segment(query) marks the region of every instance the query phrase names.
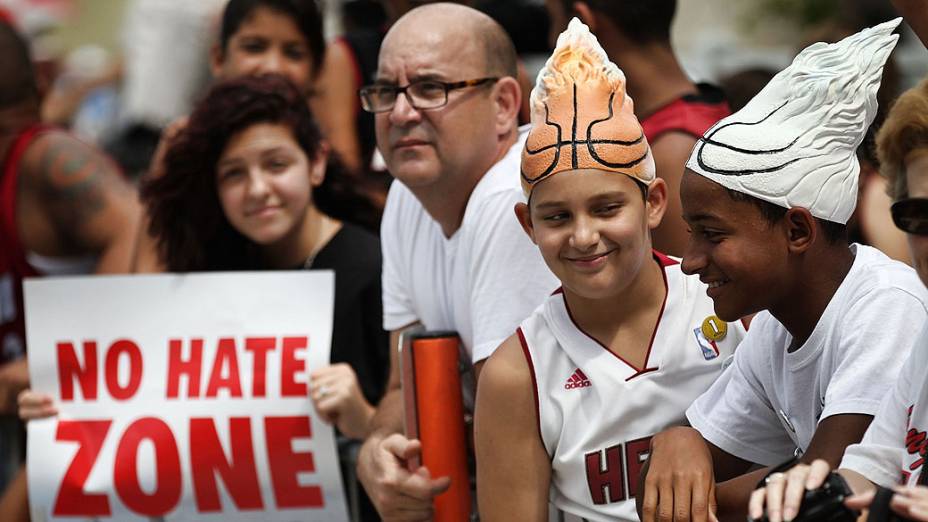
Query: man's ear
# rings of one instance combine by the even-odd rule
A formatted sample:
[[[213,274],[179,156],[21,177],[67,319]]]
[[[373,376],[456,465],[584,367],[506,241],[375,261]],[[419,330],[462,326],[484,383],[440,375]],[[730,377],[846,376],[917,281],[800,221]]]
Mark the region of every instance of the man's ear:
[[[514,210],[517,218],[520,224],[533,243],[537,244],[534,235],[534,229],[528,205],[520,202],[515,204]]]
[[[573,2],[573,15],[577,16],[584,24],[588,26],[591,32],[596,33],[597,27],[597,21],[593,11],[586,2],[581,1]],[[571,16],[569,12],[568,14],[569,18]]]
[[[663,179],[658,177],[653,180],[649,185],[646,203],[647,216],[649,229],[653,230],[660,224],[667,208],[667,184]]]
[[[497,109],[496,118],[497,134],[502,135],[507,134],[514,126],[521,107],[521,87],[516,79],[508,76],[506,76],[497,81],[494,90],[493,94]]]
[[[791,253],[802,253],[808,250],[815,241],[818,234],[818,224],[815,217],[807,209],[799,207],[795,207],[788,210],[783,218],[783,223],[786,228],[788,247]]]
[[[225,60],[224,51],[218,41],[210,47],[210,71],[214,79],[221,77],[221,71]]]

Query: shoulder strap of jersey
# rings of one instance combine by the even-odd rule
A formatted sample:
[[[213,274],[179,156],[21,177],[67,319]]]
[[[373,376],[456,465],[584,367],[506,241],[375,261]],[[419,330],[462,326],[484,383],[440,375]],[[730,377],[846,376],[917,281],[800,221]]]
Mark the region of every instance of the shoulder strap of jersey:
[[[37,275],[35,271],[27,262],[25,256],[25,250],[20,241],[16,219],[17,201],[17,186],[19,174],[19,167],[23,156],[36,137],[51,128],[41,124],[34,124],[21,131],[12,144],[4,161],[0,166],[0,252],[4,252],[11,269],[22,276]]]

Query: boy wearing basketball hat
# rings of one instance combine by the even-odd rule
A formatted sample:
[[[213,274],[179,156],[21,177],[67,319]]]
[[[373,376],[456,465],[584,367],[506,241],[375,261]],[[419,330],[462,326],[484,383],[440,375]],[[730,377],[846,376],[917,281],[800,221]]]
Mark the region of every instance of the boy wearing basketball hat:
[[[637,520],[632,494],[653,433],[683,421],[683,413],[691,401],[714,381],[745,331],[736,317],[731,325],[714,316],[704,283],[682,273],[678,261],[651,250],[651,230],[659,224],[666,205],[666,185],[656,177],[651,152],[625,92],[625,75],[608,59],[587,27],[575,19],[561,37],[532,94],[533,125],[522,153],[522,181],[529,203],[515,206],[519,220],[561,285],[488,360],[480,377],[476,410],[476,443],[479,509],[483,520],[547,520],[549,502],[574,520]]]
[[[692,229],[682,268],[708,284],[718,317],[730,319],[759,311],[727,372],[686,411],[692,428],[675,428],[654,437],[641,510],[644,520],[662,519],[664,512],[693,517],[717,497],[719,518],[744,518],[750,493],[771,467],[796,456],[807,462],[818,457],[837,466],[845,447],[861,439],[883,396],[889,392],[926,319],[928,296],[912,269],[860,244],[848,245],[845,224],[855,208],[859,170],[855,152],[875,114],[877,93],[883,65],[898,37],[892,34],[898,19],[863,31],[835,44],[816,43],[805,50],[742,110],[718,123],[695,145],[680,189],[685,219]],[[768,480],[782,480],[784,473],[773,473]],[[764,468],[746,473],[754,464]]]

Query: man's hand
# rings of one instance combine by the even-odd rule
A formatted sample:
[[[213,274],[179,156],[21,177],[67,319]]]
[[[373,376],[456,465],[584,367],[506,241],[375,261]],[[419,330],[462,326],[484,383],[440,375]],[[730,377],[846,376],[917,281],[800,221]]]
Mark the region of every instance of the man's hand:
[[[446,477],[432,479],[428,470],[423,466],[411,473],[408,468],[409,461],[421,455],[421,443],[416,440],[410,440],[399,434],[393,434],[383,438],[375,434],[366,441],[361,449],[358,461],[358,475],[364,487],[384,521],[430,521],[433,513],[433,498],[450,487],[450,479]]]
[[[644,485],[645,489],[641,512],[643,522],[661,522],[691,520],[701,522],[716,520],[715,479],[713,469],[713,461],[709,448],[697,430],[687,427],[674,427],[652,437],[650,462]]]

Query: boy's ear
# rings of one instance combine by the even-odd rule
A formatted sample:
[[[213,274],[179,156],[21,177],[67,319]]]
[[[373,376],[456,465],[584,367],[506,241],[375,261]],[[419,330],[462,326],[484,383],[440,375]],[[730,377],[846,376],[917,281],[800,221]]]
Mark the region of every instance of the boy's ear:
[[[528,205],[524,203],[516,203],[514,210],[517,218],[520,224],[533,243],[537,244],[534,235],[534,229]]]
[[[667,207],[667,186],[665,181],[661,178],[655,178],[649,185],[646,204],[647,216],[649,229],[653,230],[660,224]]]
[[[786,227],[789,252],[796,253],[802,253],[809,249],[816,239],[818,234],[818,224],[815,217],[807,209],[799,207],[788,209],[783,219]]]

